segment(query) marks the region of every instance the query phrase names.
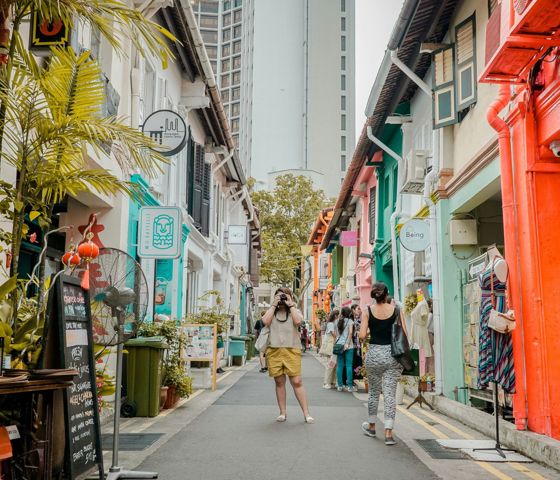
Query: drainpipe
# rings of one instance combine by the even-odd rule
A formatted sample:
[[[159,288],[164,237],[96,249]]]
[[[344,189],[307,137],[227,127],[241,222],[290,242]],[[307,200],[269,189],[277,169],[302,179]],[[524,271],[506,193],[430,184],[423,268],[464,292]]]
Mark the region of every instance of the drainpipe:
[[[434,202],[431,196],[434,182],[437,181],[440,167],[439,148],[439,130],[433,130],[433,137],[432,145],[433,152],[432,156],[433,160],[432,170],[426,175],[423,194],[424,200],[429,209],[429,218],[431,249],[432,277],[432,302],[434,334],[435,393],[439,395],[443,394],[443,370],[442,366],[443,354],[442,330],[440,320],[440,281],[439,258],[439,242],[436,207]]]
[[[498,134],[500,157],[500,163],[504,228],[505,241],[507,246],[515,246],[515,250],[509,247],[506,251],[506,261],[511,272],[510,279],[516,279],[517,283],[510,280],[509,285],[511,292],[508,296],[509,303],[515,309],[516,317],[520,327],[513,335],[519,335],[521,346],[521,362],[519,362],[519,354],[516,360],[516,377],[522,377],[522,382],[516,382],[516,388],[517,392],[515,396],[514,409],[515,422],[518,430],[527,430],[528,410],[525,344],[521,290],[519,242],[519,230],[513,226],[518,225],[517,216],[517,210],[513,172],[513,164],[512,141],[510,127],[503,119],[499,117],[499,113],[507,106],[511,98],[511,90],[509,85],[500,85],[498,97],[490,106],[487,112],[487,120],[490,125]]]
[[[402,185],[402,163],[404,159],[379,139],[373,135],[371,126],[367,126],[367,135],[370,140],[371,141],[396,160],[398,165],[397,170],[397,200],[395,209],[390,218],[391,240],[392,259],[393,267],[392,269],[393,273],[394,290],[393,295],[395,302],[400,302],[400,295],[398,265],[397,245],[396,242],[396,227],[397,219],[401,213],[402,195],[400,192]]]

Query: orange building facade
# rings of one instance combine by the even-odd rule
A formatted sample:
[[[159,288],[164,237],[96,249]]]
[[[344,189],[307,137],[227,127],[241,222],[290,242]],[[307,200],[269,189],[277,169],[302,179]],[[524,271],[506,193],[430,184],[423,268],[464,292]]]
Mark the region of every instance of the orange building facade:
[[[501,84],[499,96],[488,110],[488,120],[499,136],[503,210],[506,258],[510,270],[509,285],[510,304],[516,312],[517,327],[513,333],[517,392],[514,398],[514,414],[517,427],[560,439],[560,287],[560,2],[556,0],[504,0],[492,15],[487,28],[486,68],[479,81]]]

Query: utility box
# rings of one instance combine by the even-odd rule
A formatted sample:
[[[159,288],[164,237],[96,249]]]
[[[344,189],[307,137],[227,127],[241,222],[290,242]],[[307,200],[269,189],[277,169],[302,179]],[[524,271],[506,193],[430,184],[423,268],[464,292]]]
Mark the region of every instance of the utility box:
[[[449,224],[449,240],[451,246],[464,246],[475,245],[478,243],[477,232],[477,221],[474,219],[452,219]]]

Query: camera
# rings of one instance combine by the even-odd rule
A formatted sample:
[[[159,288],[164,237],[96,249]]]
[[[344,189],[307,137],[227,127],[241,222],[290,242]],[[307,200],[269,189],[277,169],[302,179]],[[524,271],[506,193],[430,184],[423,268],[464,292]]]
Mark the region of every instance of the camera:
[[[550,150],[551,150],[555,157],[560,157],[560,141],[556,140],[557,141],[552,141],[549,146]]]
[[[282,303],[286,303],[288,298],[286,294],[281,294],[280,296],[280,300]]]

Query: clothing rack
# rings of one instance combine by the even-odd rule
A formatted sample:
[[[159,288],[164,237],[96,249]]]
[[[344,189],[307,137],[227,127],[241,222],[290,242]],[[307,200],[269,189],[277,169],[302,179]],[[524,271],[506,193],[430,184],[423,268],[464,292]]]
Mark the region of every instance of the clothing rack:
[[[498,383],[495,381],[491,383],[495,384],[494,385],[494,405],[495,427],[495,436],[496,442],[495,447],[479,448],[473,449],[473,451],[496,451],[502,458],[506,459],[506,456],[504,452],[508,451],[513,452],[514,450],[503,448],[500,443],[499,421],[500,407],[499,402],[498,387]]]

